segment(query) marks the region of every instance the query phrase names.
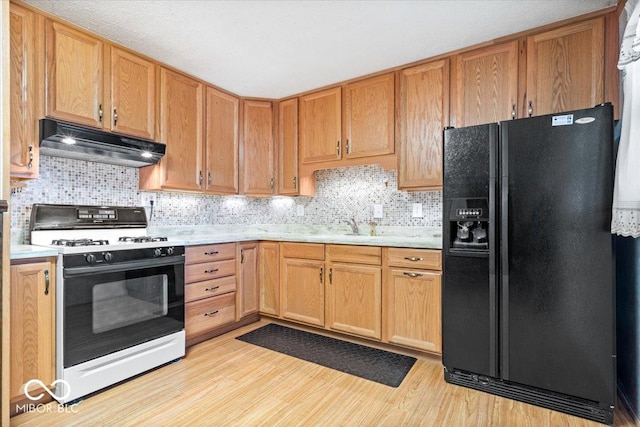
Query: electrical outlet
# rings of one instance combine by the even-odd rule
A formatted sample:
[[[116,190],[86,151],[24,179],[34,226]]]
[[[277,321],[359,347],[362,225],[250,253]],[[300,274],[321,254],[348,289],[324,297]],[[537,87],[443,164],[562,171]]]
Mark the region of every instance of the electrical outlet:
[[[140,202],[141,206],[146,207],[152,206],[151,205],[151,201],[152,203],[152,200],[155,205],[156,198],[156,194],[152,192],[140,192]]]
[[[423,218],[422,203],[413,203],[412,206],[412,217],[417,218]]]
[[[296,205],[296,215],[299,216],[304,216],[304,205]]]
[[[383,218],[383,205],[381,204],[374,204],[374,215],[373,213],[374,218]]]

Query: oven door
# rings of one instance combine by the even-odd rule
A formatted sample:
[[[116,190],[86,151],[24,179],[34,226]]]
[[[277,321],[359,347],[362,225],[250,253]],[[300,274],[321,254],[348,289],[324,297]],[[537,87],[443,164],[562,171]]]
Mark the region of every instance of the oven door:
[[[149,341],[184,329],[184,256],[170,256],[161,258],[123,262],[114,264],[67,268],[63,268],[62,357],[65,368]]]

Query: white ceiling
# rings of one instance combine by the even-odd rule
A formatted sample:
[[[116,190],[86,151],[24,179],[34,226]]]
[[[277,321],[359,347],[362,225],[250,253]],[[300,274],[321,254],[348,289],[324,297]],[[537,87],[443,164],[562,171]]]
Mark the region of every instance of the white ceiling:
[[[411,62],[617,4],[617,0],[428,0],[292,1],[136,0],[25,0],[31,4],[107,38],[242,96],[279,98]]]

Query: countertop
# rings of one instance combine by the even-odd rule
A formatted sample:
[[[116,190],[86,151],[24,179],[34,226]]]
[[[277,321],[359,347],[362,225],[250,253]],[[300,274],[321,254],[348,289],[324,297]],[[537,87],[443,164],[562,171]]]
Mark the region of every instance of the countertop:
[[[323,226],[277,225],[218,225],[214,226],[177,226],[149,227],[148,235],[158,235],[167,236],[177,244],[192,245],[259,240],[358,245],[442,249],[442,228],[425,227],[377,226],[375,236],[369,235],[369,225],[362,226],[359,235],[353,235],[349,225]]]
[[[213,226],[173,226],[149,227],[148,235],[166,236],[177,245],[191,246],[195,245],[260,240],[337,244],[435,249],[442,249],[442,232],[441,228],[425,227],[377,226],[375,236],[370,236],[368,224],[361,226],[360,234],[353,235],[348,225],[322,226],[280,225],[215,225]],[[54,249],[30,245],[11,244],[10,255],[11,260],[55,256],[59,253]]]
[[[26,245],[14,245],[12,244],[10,248],[10,256],[11,260],[34,258],[58,256],[58,250],[40,246]]]

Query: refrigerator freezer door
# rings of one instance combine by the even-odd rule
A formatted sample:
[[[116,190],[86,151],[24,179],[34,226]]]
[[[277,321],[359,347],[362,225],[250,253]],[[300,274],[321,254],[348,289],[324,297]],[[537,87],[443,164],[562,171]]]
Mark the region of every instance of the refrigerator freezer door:
[[[501,296],[501,373],[506,380],[613,405],[615,401],[615,330],[613,253],[610,231],[614,157],[612,111],[610,104],[594,108],[560,115],[549,115],[501,123],[501,195],[502,199],[501,236],[502,283]]]
[[[443,251],[443,363],[447,368],[467,371],[489,376],[497,376],[497,326],[496,271],[495,210],[485,208],[494,205],[497,171],[497,123],[466,128],[445,130],[444,135]],[[464,250],[465,245],[454,246],[456,240],[478,241],[477,247],[488,247],[488,250],[473,250],[474,244],[467,245],[472,249]],[[477,217],[468,224],[460,219],[460,215],[468,215]],[[482,228],[478,228],[478,220],[486,221]],[[468,236],[464,235],[464,226],[469,226]],[[487,232],[478,239],[478,230]]]

